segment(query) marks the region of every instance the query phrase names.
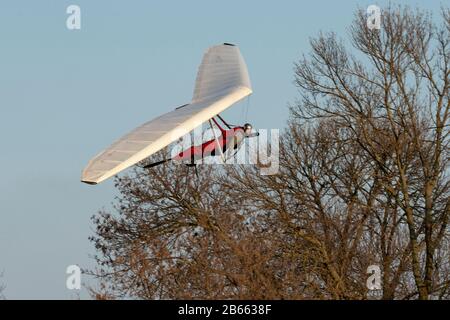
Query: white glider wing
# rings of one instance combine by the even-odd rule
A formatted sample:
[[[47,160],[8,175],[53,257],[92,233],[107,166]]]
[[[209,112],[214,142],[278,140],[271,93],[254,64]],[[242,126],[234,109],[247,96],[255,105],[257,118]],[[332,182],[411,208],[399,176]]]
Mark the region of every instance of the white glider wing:
[[[229,44],[224,44],[209,48],[204,55],[203,59],[198,71],[193,98],[191,102],[144,124],[123,137],[92,159],[83,171],[81,181],[90,184],[97,184],[148,157],[162,149],[237,102],[252,93],[251,86],[246,65],[237,47]]]

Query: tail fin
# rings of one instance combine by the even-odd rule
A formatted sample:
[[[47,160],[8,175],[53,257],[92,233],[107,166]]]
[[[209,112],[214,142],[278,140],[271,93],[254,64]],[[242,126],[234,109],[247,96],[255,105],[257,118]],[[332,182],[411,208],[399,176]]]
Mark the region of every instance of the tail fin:
[[[226,43],[225,44],[214,46],[208,49],[205,53],[197,75],[193,98],[193,101],[195,101],[217,96],[223,93],[228,89],[239,87],[248,87],[251,91],[251,85],[246,64],[237,46]]]

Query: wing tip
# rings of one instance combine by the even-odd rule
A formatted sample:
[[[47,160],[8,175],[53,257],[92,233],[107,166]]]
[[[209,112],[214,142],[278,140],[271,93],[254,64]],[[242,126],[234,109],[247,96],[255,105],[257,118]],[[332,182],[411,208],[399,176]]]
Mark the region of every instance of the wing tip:
[[[86,180],[81,180],[81,182],[91,185],[97,185],[98,183],[99,182]]]
[[[225,43],[227,42],[223,43],[223,45],[230,46],[235,46],[237,45],[230,43]]]

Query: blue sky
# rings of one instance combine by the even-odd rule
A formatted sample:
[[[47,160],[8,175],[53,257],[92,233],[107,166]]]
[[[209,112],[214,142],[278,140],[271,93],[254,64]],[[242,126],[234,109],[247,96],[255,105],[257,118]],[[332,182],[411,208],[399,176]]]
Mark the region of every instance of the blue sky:
[[[293,62],[303,53],[309,52],[308,39],[321,31],[333,31],[345,37],[355,10],[372,4],[385,5],[385,1],[185,1],[132,1],[42,0],[38,1],[2,0],[0,5],[0,141],[2,146],[0,192],[0,269],[4,274],[0,281],[6,285],[5,296],[10,299],[53,299],[88,298],[86,291],[70,291],[66,289],[66,267],[74,263],[84,267],[95,267],[94,262],[90,257],[94,252],[88,238],[94,230],[89,218],[100,209],[109,206],[117,194],[111,180],[94,187],[79,183],[81,170],[90,158],[123,134],[144,122],[189,101],[191,97],[197,68],[205,49],[211,45],[227,42],[238,44],[248,66],[254,92],[250,100],[248,119],[258,128],[283,128],[288,116],[287,104],[296,99],[296,90],[293,84]],[[71,31],[66,28],[66,9],[71,3],[81,7],[81,30]],[[394,1],[431,10],[437,15],[442,1]],[[231,122],[242,122],[243,103],[224,113]]]

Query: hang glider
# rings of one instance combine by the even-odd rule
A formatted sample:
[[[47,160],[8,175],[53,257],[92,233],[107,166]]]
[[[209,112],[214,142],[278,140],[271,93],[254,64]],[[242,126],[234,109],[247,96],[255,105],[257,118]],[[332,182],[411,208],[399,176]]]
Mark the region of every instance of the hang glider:
[[[210,47],[205,53],[198,71],[192,101],[140,126],[114,143],[91,160],[83,171],[81,181],[90,184],[97,184],[150,156],[162,149],[234,104],[252,93],[251,85],[246,65],[237,46],[225,43],[224,44]]]

